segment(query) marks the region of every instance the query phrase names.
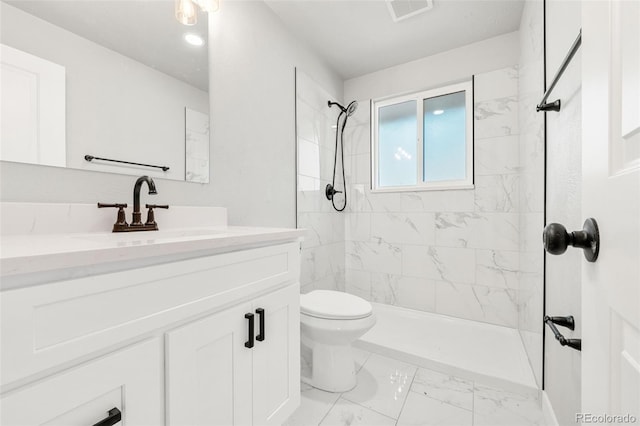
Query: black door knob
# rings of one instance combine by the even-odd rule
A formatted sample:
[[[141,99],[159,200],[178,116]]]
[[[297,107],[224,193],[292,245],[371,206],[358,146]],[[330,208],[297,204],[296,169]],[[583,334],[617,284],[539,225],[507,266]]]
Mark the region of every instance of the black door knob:
[[[549,253],[555,255],[563,254],[569,245],[578,248],[582,248],[586,259],[590,262],[595,262],[599,253],[599,245],[600,241],[597,223],[594,218],[588,218],[584,223],[582,230],[569,233],[563,225],[556,223],[552,223],[546,226],[543,233],[543,241],[545,250]]]

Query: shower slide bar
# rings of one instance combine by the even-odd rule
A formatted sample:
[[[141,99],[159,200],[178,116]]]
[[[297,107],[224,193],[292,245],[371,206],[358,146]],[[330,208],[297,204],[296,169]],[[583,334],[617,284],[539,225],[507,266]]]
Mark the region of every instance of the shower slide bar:
[[[563,346],[568,346],[576,350],[581,351],[581,339],[568,339],[563,336],[559,331],[556,326],[557,325],[569,328],[570,330],[574,330],[575,326],[575,322],[573,316],[561,317],[554,317],[544,316],[544,323],[550,327],[556,339]]]
[[[93,160],[98,160],[112,162],[127,164],[153,168],[157,168],[161,169],[166,172],[171,168],[167,166],[162,166],[146,164],[126,161],[122,160],[111,159],[98,157],[90,155],[85,155],[84,158],[86,161],[90,162]]]
[[[581,45],[581,29],[577,37],[553,79],[551,84],[545,93],[541,101],[536,107],[536,111],[559,111],[561,107],[561,101],[558,99],[552,103],[547,103],[547,99],[555,87],[557,83]]]

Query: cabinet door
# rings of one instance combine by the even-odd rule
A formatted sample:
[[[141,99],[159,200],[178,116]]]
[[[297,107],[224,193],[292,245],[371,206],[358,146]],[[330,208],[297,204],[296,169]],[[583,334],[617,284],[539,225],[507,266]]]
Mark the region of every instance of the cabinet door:
[[[254,303],[254,312],[256,316],[256,335],[259,334],[260,315],[255,310],[264,309],[265,340],[256,342],[253,353],[253,425],[281,425],[298,406],[300,402],[300,341],[299,284],[294,284],[257,299]]]
[[[114,408],[121,410],[122,425],[161,425],[164,421],[163,404],[161,346],[159,339],[152,339],[60,373],[3,396],[0,402],[2,424],[11,426],[32,425],[86,426],[95,424],[108,416],[108,412]]]
[[[167,425],[172,426],[247,425],[251,424],[251,378],[252,370],[251,359],[253,349],[244,347],[248,337],[248,321],[244,316],[251,311],[251,304],[245,303],[189,324],[167,333],[166,337],[167,417]]]

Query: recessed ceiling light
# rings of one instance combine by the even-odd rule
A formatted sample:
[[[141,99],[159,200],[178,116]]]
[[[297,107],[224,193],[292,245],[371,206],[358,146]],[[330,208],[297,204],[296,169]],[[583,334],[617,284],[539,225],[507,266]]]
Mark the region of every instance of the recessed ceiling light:
[[[185,41],[190,44],[196,46],[202,46],[204,43],[204,39],[198,35],[189,33],[191,34],[186,34],[184,37]]]
[[[436,110],[434,110],[433,113],[435,115],[440,115],[444,113],[444,110],[440,109]]]

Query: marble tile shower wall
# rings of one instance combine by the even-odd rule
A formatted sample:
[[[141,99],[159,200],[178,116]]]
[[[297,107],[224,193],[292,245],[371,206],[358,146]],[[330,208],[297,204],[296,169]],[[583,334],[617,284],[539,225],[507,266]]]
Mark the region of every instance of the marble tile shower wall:
[[[519,98],[520,156],[520,181],[519,220],[521,233],[520,246],[520,272],[518,294],[518,329],[534,373],[538,386],[542,384],[543,341],[542,337],[543,325],[541,319],[543,310],[543,264],[544,252],[542,248],[541,231],[544,227],[544,115],[535,111],[535,107],[541,98],[544,90],[543,45],[543,4],[535,0],[525,1],[520,28]]]
[[[328,109],[327,100],[337,98],[327,92],[299,69],[296,74],[296,111],[298,171],[297,180],[297,226],[308,230],[302,245],[301,289],[303,293],[316,289],[344,290],[344,273],[345,257],[344,246],[345,224],[343,215],[333,210],[330,203],[324,196],[324,189],[327,183],[331,183],[333,171],[335,132],[334,127],[338,109]]]
[[[370,105],[362,100],[345,133],[349,205],[345,220],[345,267],[346,291],[373,301],[512,327],[518,326],[519,233],[519,186],[518,71],[515,66],[476,76],[474,115],[475,137],[475,190],[430,191],[391,193],[371,193],[370,188]]]

